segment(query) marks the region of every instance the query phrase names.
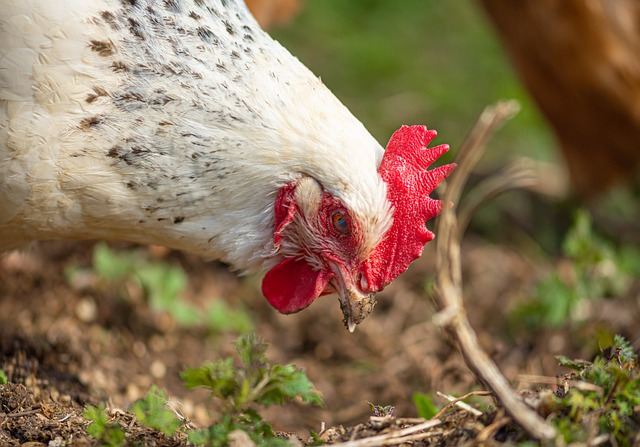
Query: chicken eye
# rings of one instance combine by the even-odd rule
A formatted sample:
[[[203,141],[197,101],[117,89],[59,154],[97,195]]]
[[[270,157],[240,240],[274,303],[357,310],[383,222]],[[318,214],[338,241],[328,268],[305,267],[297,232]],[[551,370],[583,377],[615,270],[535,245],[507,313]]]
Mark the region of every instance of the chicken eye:
[[[334,229],[341,234],[349,234],[350,231],[348,222],[344,213],[339,211],[335,211],[332,216],[332,221]]]

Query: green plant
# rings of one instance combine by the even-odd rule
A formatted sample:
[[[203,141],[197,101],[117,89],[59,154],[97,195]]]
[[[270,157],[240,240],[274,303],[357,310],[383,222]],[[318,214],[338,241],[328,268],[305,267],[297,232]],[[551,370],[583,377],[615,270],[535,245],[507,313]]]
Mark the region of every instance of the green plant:
[[[219,332],[223,332],[246,333],[250,332],[254,329],[253,324],[249,315],[245,309],[236,309],[232,308],[225,302],[221,300],[213,300],[210,304],[205,313],[205,319],[206,323],[209,328]]]
[[[125,435],[123,430],[118,423],[110,423],[108,414],[106,413],[104,403],[100,403],[97,407],[95,406],[88,405],[83,414],[84,417],[92,421],[90,425],[87,426],[87,433],[97,440],[100,441],[102,446],[109,447],[122,447],[125,443]]]
[[[613,346],[608,350],[608,354],[598,356],[593,362],[575,361],[562,356],[558,358],[560,365],[574,370],[567,378],[580,382],[586,382],[590,386],[571,386],[567,392],[559,391],[554,398],[552,422],[566,442],[584,442],[593,440],[596,436],[608,435],[614,438],[617,445],[629,446],[638,441],[637,436],[640,425],[640,373],[638,369],[637,357],[628,341],[620,336],[615,336]]]
[[[253,325],[247,312],[242,309],[234,309],[220,300],[213,300],[205,311],[184,301],[181,297],[187,286],[187,275],[181,267],[163,262],[149,261],[141,251],[120,252],[110,249],[105,243],[99,243],[94,247],[93,256],[93,269],[99,280],[108,286],[115,289],[118,294],[126,296],[128,288],[124,286],[129,282],[133,282],[141,288],[150,305],[155,311],[167,313],[173,317],[178,324],[184,327],[203,326],[213,331],[220,332],[232,332],[245,333],[253,330]],[[65,273],[70,277],[78,273],[78,269],[72,268]]]
[[[167,392],[153,385],[145,396],[145,397],[134,402],[130,410],[136,417],[138,422],[146,426],[160,431],[168,436],[174,435],[183,422],[175,413],[167,408]]]
[[[563,252],[565,256],[563,274],[556,270],[538,282],[532,298],[514,310],[513,315],[516,325],[523,325],[532,330],[545,326],[557,327],[569,322],[580,322],[580,306],[584,300],[620,296],[629,288],[633,278],[640,275],[640,252],[637,248],[629,246],[617,247],[594,231],[589,214],[583,210],[578,210],[571,228],[567,234],[563,243]]]
[[[120,252],[110,249],[105,243],[100,243],[95,246],[93,254],[93,268],[99,277],[113,284],[119,284],[133,280],[143,289],[152,308],[157,311],[166,312],[173,316],[177,323],[184,326],[190,326],[197,323],[199,316],[199,310],[181,300],[180,296],[186,288],[187,280],[185,272],[178,266],[160,262],[153,262],[148,260],[139,252]]]
[[[377,405],[370,402],[367,402],[374,416],[379,417],[383,417],[392,416],[394,411],[395,411],[395,406],[389,405]]]
[[[307,404],[322,405],[323,401],[304,372],[293,365],[273,365],[268,363],[265,356],[267,345],[256,335],[250,334],[239,337],[234,343],[241,363],[235,364],[233,357],[213,362],[208,362],[199,368],[187,369],[180,375],[188,388],[202,387],[209,390],[211,397],[219,400],[221,416],[217,422],[205,429],[186,431],[190,441],[197,445],[216,447],[228,445],[230,433],[241,429],[260,447],[289,446],[289,441],[276,437],[271,425],[263,421],[256,407],[261,406],[280,405],[297,398]],[[180,430],[184,430],[181,418],[167,407],[167,392],[153,385],[147,394],[132,405],[130,411],[141,425],[157,430],[168,436],[173,436]],[[87,428],[88,433],[107,447],[118,447],[125,444],[124,431],[117,422],[110,423],[104,404],[100,403],[97,407],[87,406],[83,416],[92,421]]]
[[[8,379],[4,371],[2,370],[0,370],[0,385],[6,384],[8,381]]]
[[[251,439],[259,446],[271,446],[288,445],[288,441],[276,437],[270,425],[263,421],[255,407],[260,406],[280,405],[299,397],[305,404],[322,405],[322,398],[315,390],[304,372],[293,365],[272,365],[267,362],[265,355],[267,345],[256,335],[251,334],[242,336],[234,343],[241,363],[236,366],[232,358],[207,363],[199,368],[188,369],[180,375],[188,388],[202,387],[208,389],[212,397],[220,401],[220,408],[223,415],[215,424],[206,429],[192,431],[189,436],[190,441],[198,445],[223,446],[228,444],[229,434],[235,430],[242,430],[248,433]]]
[[[435,416],[439,409],[438,409],[433,400],[433,396],[426,394],[417,392],[412,395],[412,400],[416,408],[418,416],[425,419],[430,419]]]

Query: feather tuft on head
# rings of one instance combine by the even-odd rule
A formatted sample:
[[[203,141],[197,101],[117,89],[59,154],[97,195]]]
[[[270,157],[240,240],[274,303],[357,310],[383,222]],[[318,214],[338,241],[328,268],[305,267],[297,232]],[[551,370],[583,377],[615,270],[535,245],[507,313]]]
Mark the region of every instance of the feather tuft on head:
[[[421,255],[425,244],[434,238],[434,234],[426,228],[426,222],[440,213],[443,203],[428,196],[448,175],[455,168],[455,164],[449,164],[427,171],[428,166],[449,150],[449,145],[441,145],[430,148],[427,147],[431,140],[436,137],[437,132],[424,126],[404,126],[392,135],[385,152],[378,170],[379,174],[387,185],[387,197],[393,207],[393,223],[383,239],[375,248],[365,263],[364,274],[369,290],[374,292],[381,290],[407,269],[410,263]]]

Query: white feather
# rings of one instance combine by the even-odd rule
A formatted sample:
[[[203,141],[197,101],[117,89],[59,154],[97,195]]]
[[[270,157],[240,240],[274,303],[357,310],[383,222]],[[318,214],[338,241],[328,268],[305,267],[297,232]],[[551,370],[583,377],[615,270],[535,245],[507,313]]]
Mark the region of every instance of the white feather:
[[[373,247],[390,225],[390,211],[384,184],[376,172],[383,149],[351,114],[311,72],[259,28],[242,3],[233,1],[71,0],[56,3],[49,0],[4,0],[0,15],[0,251],[33,240],[57,238],[103,238],[162,244],[228,262],[240,269],[256,269],[273,251],[273,203],[279,187],[303,175],[309,175],[345,204],[369,236]]]

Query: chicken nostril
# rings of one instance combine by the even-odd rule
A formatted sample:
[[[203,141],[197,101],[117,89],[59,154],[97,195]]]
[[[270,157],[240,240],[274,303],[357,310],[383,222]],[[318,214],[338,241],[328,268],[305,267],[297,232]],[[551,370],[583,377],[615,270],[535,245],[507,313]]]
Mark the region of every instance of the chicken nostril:
[[[360,289],[364,292],[368,292],[369,285],[367,280],[365,276],[361,273],[358,275],[360,276],[359,280],[360,284]]]

